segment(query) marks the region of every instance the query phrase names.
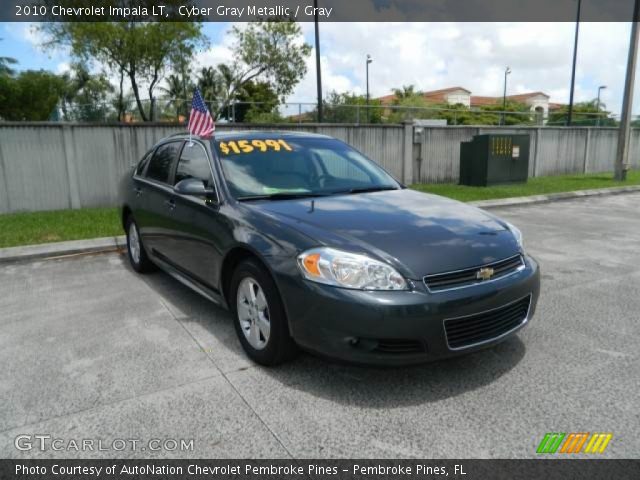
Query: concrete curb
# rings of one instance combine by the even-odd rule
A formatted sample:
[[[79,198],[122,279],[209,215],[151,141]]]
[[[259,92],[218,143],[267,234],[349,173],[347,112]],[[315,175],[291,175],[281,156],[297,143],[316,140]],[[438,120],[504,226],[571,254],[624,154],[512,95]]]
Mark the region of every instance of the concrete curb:
[[[116,237],[108,237],[71,241],[13,247],[0,249],[0,263],[12,262],[37,259],[91,253],[115,251],[126,245],[126,236],[118,236]]]
[[[564,192],[542,195],[529,196],[468,202],[468,204],[481,208],[492,208],[516,206],[521,206],[582,198],[587,197],[612,195],[636,192],[640,192],[640,184],[635,186],[617,187],[613,187],[598,189],[582,190],[570,192]]]
[[[126,247],[126,236],[121,236],[82,240],[13,247],[0,249],[0,263],[15,262],[43,258],[48,258],[82,254],[114,251]],[[546,195],[542,195],[470,202],[467,204],[482,208],[492,208],[528,205],[595,196],[602,196],[636,192],[640,192],[640,185],[636,186],[617,187],[557,193]]]

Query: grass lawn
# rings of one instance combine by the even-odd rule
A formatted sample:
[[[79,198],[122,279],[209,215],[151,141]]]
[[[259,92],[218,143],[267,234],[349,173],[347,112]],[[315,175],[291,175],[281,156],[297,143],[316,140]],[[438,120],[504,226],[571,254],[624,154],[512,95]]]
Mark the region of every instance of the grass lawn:
[[[628,171],[627,182],[615,182],[612,178],[613,174],[572,175],[530,178],[526,184],[517,184],[483,187],[475,187],[452,184],[411,184],[412,189],[444,196],[463,201],[473,201],[545,194],[590,189],[634,185],[640,185],[640,170]]]
[[[24,245],[122,235],[124,235],[117,208],[92,208],[90,209],[68,210],[8,214],[0,215],[0,248]]]
[[[51,211],[0,215],[0,248],[15,246],[122,235],[124,234],[116,208],[97,208],[90,209]],[[490,187],[471,187],[452,184],[413,184],[411,188],[421,191],[437,194],[463,201],[469,201],[523,196],[597,188],[640,184],[640,171],[630,171],[626,182],[614,182],[609,174],[577,175],[533,178],[526,184],[507,185]]]

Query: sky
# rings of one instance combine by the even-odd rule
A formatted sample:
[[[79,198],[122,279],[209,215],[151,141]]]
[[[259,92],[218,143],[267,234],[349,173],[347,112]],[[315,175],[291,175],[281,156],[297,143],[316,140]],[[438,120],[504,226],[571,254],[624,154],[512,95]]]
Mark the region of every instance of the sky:
[[[502,96],[505,66],[509,66],[512,72],[508,79],[508,95],[541,90],[551,96],[551,102],[568,103],[575,23],[320,23],[320,40],[323,90],[324,95],[333,90],[340,92],[350,91],[361,94],[365,92],[365,60],[368,53],[374,60],[370,67],[370,90],[373,97],[389,94],[392,88],[413,84],[420,90],[429,90],[458,86],[468,89],[475,95]],[[613,114],[620,114],[629,42],[630,23],[581,23],[577,68],[575,101],[595,99],[599,85],[607,85],[601,100]],[[69,67],[70,59],[67,51],[43,51],[40,46],[42,39],[28,23],[0,23],[0,56],[11,56],[19,61],[18,69],[45,69],[60,73]],[[209,50],[198,52],[195,62],[197,68],[231,60],[231,38],[227,33],[231,25],[227,23],[204,23],[204,32],[210,39]],[[307,73],[286,101],[311,103],[316,102],[315,51],[307,59]],[[301,23],[305,41],[314,46],[314,23]],[[634,113],[640,113],[640,105],[634,106]]]

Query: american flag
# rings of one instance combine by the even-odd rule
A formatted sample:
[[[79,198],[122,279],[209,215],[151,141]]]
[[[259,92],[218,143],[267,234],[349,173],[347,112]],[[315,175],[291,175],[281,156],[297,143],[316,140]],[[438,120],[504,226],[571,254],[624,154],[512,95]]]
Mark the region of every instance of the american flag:
[[[188,131],[193,135],[204,137],[211,137],[215,131],[215,126],[214,121],[204,102],[198,89],[195,89],[193,95],[191,112],[190,113],[188,125]]]

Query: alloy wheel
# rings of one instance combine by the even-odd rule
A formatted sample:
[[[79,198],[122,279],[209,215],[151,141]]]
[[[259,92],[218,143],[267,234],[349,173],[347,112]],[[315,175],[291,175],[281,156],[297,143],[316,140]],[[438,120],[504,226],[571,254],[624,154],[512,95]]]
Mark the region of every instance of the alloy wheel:
[[[130,254],[132,259],[136,265],[140,263],[141,252],[141,248],[140,241],[138,233],[137,228],[134,222],[131,222],[129,228],[129,241],[128,245]]]
[[[271,327],[268,304],[263,290],[258,282],[253,277],[246,277],[240,282],[237,292],[237,309],[238,321],[247,341],[254,349],[259,350],[263,349],[267,344],[269,339]]]

